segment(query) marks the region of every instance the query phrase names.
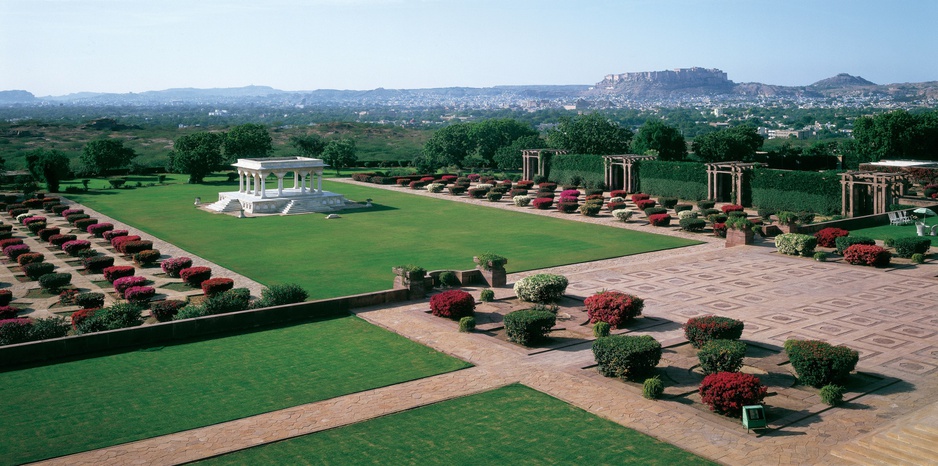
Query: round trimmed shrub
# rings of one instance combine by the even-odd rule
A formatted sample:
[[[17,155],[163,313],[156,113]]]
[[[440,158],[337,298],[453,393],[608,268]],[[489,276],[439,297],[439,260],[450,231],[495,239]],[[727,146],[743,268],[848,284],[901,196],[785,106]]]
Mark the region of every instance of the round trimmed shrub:
[[[649,194],[641,193],[634,193],[636,194],[632,194],[631,199],[633,203],[637,203],[637,202],[650,199],[650,195]]]
[[[737,372],[741,369],[746,350],[746,346],[743,342],[731,340],[711,340],[704,344],[698,352],[698,358],[700,362],[701,368],[704,374],[711,374],[719,372]]]
[[[148,249],[136,253],[132,255],[133,260],[135,263],[143,266],[151,264],[157,261],[161,255],[160,251],[153,249]]]
[[[720,372],[713,374],[707,375],[703,380],[699,388],[699,392],[701,396],[701,401],[709,406],[711,410],[728,416],[741,417],[742,406],[760,404],[767,393],[767,389],[758,378],[752,375],[738,372]]]
[[[37,280],[44,275],[52,273],[55,267],[53,263],[39,262],[31,263],[24,266],[22,268],[26,276],[32,280]]]
[[[495,295],[493,290],[489,289],[483,289],[480,293],[480,301],[483,302],[490,302],[494,300]]]
[[[699,212],[694,211],[690,210],[684,210],[682,211],[678,211],[677,213],[677,217],[680,221],[681,220],[688,218],[699,218]]]
[[[129,234],[128,230],[111,230],[102,232],[102,237],[109,242],[114,238],[121,236],[128,236]]]
[[[127,301],[145,306],[156,293],[154,288],[150,286],[134,286],[125,290],[124,296]]]
[[[889,251],[879,246],[859,244],[855,244],[844,250],[844,260],[849,263],[855,265],[862,265],[878,267],[885,267],[889,265],[891,260],[891,255]]]
[[[807,385],[818,387],[845,379],[855,368],[859,358],[859,353],[845,346],[833,346],[825,342],[816,340],[787,340],[784,344],[785,351],[801,382]]]
[[[579,207],[579,203],[575,200],[570,200],[573,198],[565,198],[561,197],[559,202],[557,204],[557,210],[564,213],[572,213],[576,211]]]
[[[674,208],[678,202],[678,198],[666,197],[659,197],[658,200],[659,204],[665,208],[670,209]]]
[[[669,226],[672,218],[669,214],[663,213],[661,214],[655,214],[648,217],[648,219],[651,225],[657,227]]]
[[[234,288],[234,283],[233,279],[225,277],[218,277],[205,280],[201,283],[201,287],[205,296],[213,296],[217,294]]]
[[[909,258],[914,254],[924,254],[928,252],[931,245],[931,239],[927,237],[904,237],[894,239],[893,246],[896,252],[896,255],[901,258]]]
[[[601,321],[596,323],[593,327],[593,336],[597,338],[606,337],[610,335],[611,328],[610,324],[606,322]]]
[[[191,267],[184,269],[179,272],[180,278],[187,284],[194,287],[200,287],[201,283],[211,277],[211,271],[210,267],[199,266],[195,267]]]
[[[667,209],[665,209],[661,207],[651,207],[643,210],[647,218],[653,215],[663,214],[667,214],[668,213]]]
[[[813,255],[815,247],[817,246],[818,240],[813,236],[804,234],[792,233],[785,233],[776,236],[775,243],[777,250],[782,254],[808,257]]]
[[[119,278],[132,276],[135,274],[135,270],[133,266],[110,266],[106,267],[102,270],[105,279],[113,284]]]
[[[159,322],[165,322],[173,320],[180,309],[184,307],[187,303],[180,300],[165,300],[163,301],[159,301],[151,305],[151,315]]]
[[[916,254],[912,254],[911,259],[910,257],[912,263],[919,264],[923,264],[925,260],[925,258],[924,254],[918,253],[914,253]]]
[[[47,227],[37,232],[37,236],[43,241],[48,242],[50,237],[60,234],[61,232],[60,228],[54,227]]]
[[[21,267],[26,265],[32,263],[44,262],[45,258],[42,253],[34,252],[29,252],[18,256],[16,261]]]
[[[723,213],[728,214],[731,212],[742,212],[746,209],[741,205],[732,204],[728,204],[726,205],[721,206],[721,211],[722,209]]]
[[[0,306],[5,306],[9,304],[13,299],[13,295],[11,290],[5,289],[0,289]]]
[[[109,223],[94,223],[96,224],[89,225],[86,229],[87,232],[97,238],[102,238],[105,232],[113,230],[114,228],[113,224]]]
[[[65,216],[66,220],[69,224],[73,224],[77,221],[90,218],[90,215],[81,213],[74,213],[76,214],[72,214]]]
[[[713,340],[737,340],[741,337],[744,327],[744,322],[730,318],[712,315],[690,318],[684,325],[684,335],[694,348],[700,348],[707,342]]]
[[[602,204],[593,203],[587,202],[579,208],[581,214],[585,216],[594,217],[599,214],[602,209]]]
[[[122,277],[117,279],[113,282],[113,286],[116,292],[122,297],[126,298],[126,290],[132,287],[144,286],[148,281],[146,277],[140,276],[129,276],[127,277]]]
[[[41,222],[33,222],[26,225],[30,232],[34,234],[38,234],[38,232],[46,228],[47,224],[43,221],[39,221]]]
[[[703,231],[706,226],[706,221],[702,219],[689,217],[687,218],[683,218],[679,220],[679,224],[682,230],[692,232],[699,232]]]
[[[111,239],[111,244],[113,248],[119,252],[122,252],[122,244],[126,242],[133,241],[137,241],[141,240],[141,237],[137,235],[127,235],[115,237]]]
[[[168,259],[161,262],[161,268],[169,277],[178,278],[181,270],[188,268],[192,266],[192,258],[182,256]]]
[[[817,240],[817,246],[831,248],[836,247],[836,238],[841,237],[849,236],[849,231],[844,229],[833,227],[829,227],[820,230],[814,235]]]
[[[72,241],[77,239],[77,236],[73,234],[59,234],[50,236],[48,242],[52,245],[59,248],[67,242]]]
[[[871,238],[859,236],[845,236],[836,238],[835,239],[836,254],[843,255],[846,249],[855,244],[859,244],[875,246],[876,244],[875,240]]]
[[[691,211],[693,210],[693,206],[689,204],[678,204],[674,206],[674,210],[677,215],[681,212],[686,211]]]
[[[654,376],[645,380],[643,384],[643,396],[644,398],[653,400],[658,399],[664,394],[664,385],[659,376]]]
[[[551,208],[554,202],[553,198],[545,197],[539,197],[535,199],[530,203],[537,209],[540,210],[547,210]]]
[[[90,242],[86,240],[73,240],[63,244],[60,248],[70,256],[74,257],[78,255],[80,251],[85,250],[90,248],[91,246]]]
[[[524,195],[519,195],[512,197],[512,201],[515,206],[520,207],[526,207],[531,204],[532,198],[526,194],[522,194]]]
[[[459,332],[466,333],[472,332],[476,326],[476,319],[472,316],[464,316],[459,321]]]
[[[39,277],[39,284],[42,289],[52,292],[58,292],[60,288],[64,287],[70,284],[71,280],[71,273],[49,273]]]
[[[445,271],[440,273],[438,278],[441,286],[446,287],[455,287],[461,285],[455,273],[451,271]]]
[[[568,280],[564,276],[552,274],[535,274],[518,280],[514,285],[513,289],[517,297],[525,301],[537,303],[548,303],[557,301],[562,298],[568,285]]]
[[[76,220],[74,223],[75,228],[83,232],[87,232],[88,227],[99,223],[97,219],[91,218],[83,218],[85,219]]]
[[[474,315],[475,301],[471,294],[461,290],[448,290],[431,297],[430,306],[432,314],[436,316],[449,318],[455,320],[467,316]]]
[[[15,244],[3,248],[3,254],[7,256],[11,261],[16,261],[19,256],[30,252],[29,246],[22,244]]]
[[[607,377],[634,378],[650,373],[660,361],[662,350],[661,344],[649,335],[613,335],[595,340],[592,346],[592,350],[600,373]]]
[[[834,384],[827,384],[821,388],[819,394],[822,402],[830,406],[836,406],[842,403],[845,391],[844,387]]]
[[[257,307],[266,307],[291,304],[304,302],[308,297],[307,291],[297,284],[288,283],[286,284],[277,284],[269,286],[261,291],[261,297]]]
[[[93,292],[78,293],[74,298],[74,303],[84,309],[97,308],[103,307],[105,301],[105,297],[103,293]]]
[[[616,328],[622,328],[625,324],[641,314],[644,306],[644,301],[639,297],[616,291],[601,291],[587,298],[584,302],[591,323],[604,322]]]
[[[649,208],[652,208],[656,206],[656,201],[648,199],[640,200],[636,201],[634,200],[635,196],[633,196],[633,201],[639,210],[644,211]]]
[[[503,193],[498,192],[494,190],[493,190],[485,194],[486,199],[491,202],[497,202],[501,200],[503,196]]]
[[[121,242],[118,251],[124,254],[129,255],[133,255],[140,252],[153,249],[153,245],[152,241],[148,240],[138,240],[134,241],[127,241]]]
[[[613,211],[612,210],[612,215],[617,219],[623,222],[627,222],[635,212],[629,209],[618,209]]]
[[[508,340],[524,346],[530,346],[538,343],[544,340],[550,331],[556,324],[556,314],[548,310],[534,309],[526,309],[510,312],[504,316],[504,323]]]

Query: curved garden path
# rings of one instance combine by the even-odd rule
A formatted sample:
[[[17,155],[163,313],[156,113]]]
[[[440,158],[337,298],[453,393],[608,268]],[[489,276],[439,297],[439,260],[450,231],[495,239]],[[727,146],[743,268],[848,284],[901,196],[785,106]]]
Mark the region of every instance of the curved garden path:
[[[692,235],[707,242],[699,246],[552,268],[570,279],[569,295],[585,297],[601,289],[615,289],[639,295],[646,299],[644,318],[660,324],[630,332],[650,334],[667,346],[683,341],[680,324],[692,316],[716,313],[745,321],[744,341],[777,350],[787,337],[815,338],[849,346],[862,352],[858,369],[877,391],[848,393],[846,406],[828,410],[812,392],[785,388],[766,398],[772,429],[764,433],[748,432],[737,422],[698,409],[688,401],[644,400],[638,387],[598,375],[588,341],[549,351],[532,352],[484,333],[458,333],[456,323],[427,314],[427,300],[398,305],[354,310],[360,317],[436,349],[474,363],[473,368],[201,428],[50,460],[42,464],[177,464],[360,421],[451,398],[519,382],[628,427],[633,428],[710,459],[729,464],[851,464],[832,453],[861,438],[891,428],[916,411],[920,422],[938,424],[938,317],[933,313],[938,296],[938,268],[931,262],[921,266],[878,270],[779,255],[765,245],[722,249],[722,241]],[[799,397],[803,412],[779,407],[779,402]],[[793,421],[779,428],[773,409]],[[499,299],[514,295],[508,287],[496,290]],[[577,214],[565,218],[594,222]],[[511,274],[510,284],[526,274]],[[625,228],[648,228],[626,224]]]

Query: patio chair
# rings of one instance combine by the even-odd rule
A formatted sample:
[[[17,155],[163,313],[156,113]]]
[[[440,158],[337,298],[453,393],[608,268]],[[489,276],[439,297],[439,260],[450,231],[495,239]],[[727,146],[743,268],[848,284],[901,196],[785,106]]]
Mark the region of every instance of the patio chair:
[[[897,211],[896,216],[899,225],[904,225],[913,223],[914,219],[908,215],[908,213],[904,211]]]

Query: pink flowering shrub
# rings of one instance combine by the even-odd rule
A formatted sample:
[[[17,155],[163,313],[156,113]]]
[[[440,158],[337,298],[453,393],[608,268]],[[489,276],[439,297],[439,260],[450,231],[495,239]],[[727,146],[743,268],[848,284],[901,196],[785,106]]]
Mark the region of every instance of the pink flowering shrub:
[[[141,240],[141,237],[137,235],[130,235],[126,236],[119,236],[111,239],[111,244],[113,248],[119,252],[121,252],[121,245],[126,242],[133,241],[137,241]]]
[[[116,279],[112,282],[115,290],[120,296],[125,297],[125,293],[129,288],[142,286],[146,284],[148,278],[141,276],[127,276]]]
[[[181,270],[188,268],[192,266],[192,258],[181,256],[183,257],[177,257],[164,260],[161,264],[161,268],[169,277],[178,278]]]
[[[87,232],[95,237],[99,238],[103,237],[104,232],[109,231],[114,229],[113,224],[109,223],[98,223],[90,225],[86,228]]]
[[[60,216],[64,217],[68,217],[69,215],[78,214],[84,214],[84,210],[82,209],[66,209],[60,213]]]
[[[50,237],[57,235],[61,233],[60,228],[54,227],[48,227],[38,231],[37,234],[42,241],[48,242]]]
[[[113,283],[120,278],[133,276],[135,274],[135,270],[133,266],[111,266],[103,269],[104,278],[110,282]]]
[[[69,255],[75,257],[80,251],[91,248],[90,242],[86,240],[73,240],[62,244],[61,249]]]
[[[3,254],[7,256],[10,260],[15,261],[20,255],[25,254],[30,252],[29,246],[22,244],[13,244],[15,245],[8,246],[3,249]]]
[[[134,286],[125,290],[124,297],[128,302],[144,304],[150,301],[150,300],[156,293],[154,288],[150,286]]]
[[[111,231],[106,231],[102,233],[102,237],[106,240],[110,242],[114,238],[121,236],[128,236],[129,232],[126,230],[109,230]]]
[[[732,204],[722,205],[721,209],[725,215],[731,212],[742,212],[744,211],[744,207],[740,205]]]
[[[551,198],[535,198],[531,203],[536,209],[543,210],[547,210],[551,208],[553,204],[554,200]]]

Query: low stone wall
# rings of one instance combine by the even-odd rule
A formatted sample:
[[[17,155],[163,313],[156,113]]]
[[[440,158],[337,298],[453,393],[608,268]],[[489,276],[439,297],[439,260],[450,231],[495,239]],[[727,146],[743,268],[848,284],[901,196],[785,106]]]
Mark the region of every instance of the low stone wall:
[[[825,222],[822,222],[809,225],[798,225],[798,233],[809,234],[813,234],[824,228],[832,227],[841,228],[847,230],[854,230],[891,224],[887,213],[857,217],[847,218]],[[938,204],[932,203],[930,204],[921,206],[930,209],[938,213]],[[904,210],[904,211],[910,215],[913,209]]]
[[[0,346],[0,367],[7,367],[38,362],[85,356],[107,351],[144,347],[175,342],[183,340],[255,328],[260,328],[320,318],[330,318],[348,315],[350,309],[405,301],[409,299],[409,290],[405,288],[293,304],[256,309],[109,331],[105,331],[5,346]]]

